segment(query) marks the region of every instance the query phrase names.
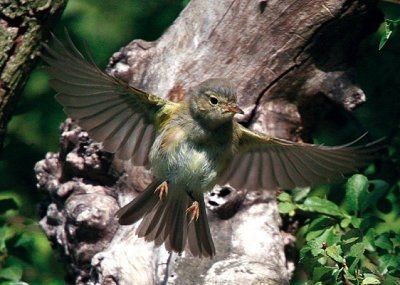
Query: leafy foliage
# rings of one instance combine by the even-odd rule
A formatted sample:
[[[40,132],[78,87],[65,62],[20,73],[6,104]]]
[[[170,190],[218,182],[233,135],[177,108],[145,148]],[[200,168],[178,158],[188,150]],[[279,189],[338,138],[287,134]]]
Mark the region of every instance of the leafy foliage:
[[[21,218],[17,214],[18,204],[13,198],[4,197],[0,197],[0,284],[9,285],[28,284],[22,281],[23,274],[22,267],[35,266],[31,255],[29,254],[31,250],[35,250],[34,238],[30,235],[35,229],[29,229],[29,223],[31,226],[33,221]]]
[[[315,196],[310,188],[295,189],[293,195],[283,193],[278,196],[280,212],[291,215],[300,214],[306,217],[305,224],[298,230],[298,246],[300,250],[300,269],[305,271],[313,282],[321,282],[327,284],[400,284],[400,267],[400,228],[394,229],[388,227],[377,231],[378,225],[385,224],[384,220],[378,218],[374,215],[376,202],[383,196],[393,191],[395,187],[389,187],[389,184],[381,180],[368,180],[366,176],[356,174],[347,180],[347,183],[342,186],[345,196],[342,203],[338,204],[328,200],[324,197]]]

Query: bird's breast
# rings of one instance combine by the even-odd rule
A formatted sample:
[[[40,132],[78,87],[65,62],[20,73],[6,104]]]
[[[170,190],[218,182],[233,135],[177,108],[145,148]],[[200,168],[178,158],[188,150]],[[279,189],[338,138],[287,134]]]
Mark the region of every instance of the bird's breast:
[[[208,191],[216,182],[220,159],[221,150],[216,148],[211,145],[198,143],[190,139],[190,134],[184,129],[178,126],[172,126],[163,131],[157,136],[150,153],[150,159],[153,173],[157,178],[170,181],[168,183],[173,183],[195,191]]]

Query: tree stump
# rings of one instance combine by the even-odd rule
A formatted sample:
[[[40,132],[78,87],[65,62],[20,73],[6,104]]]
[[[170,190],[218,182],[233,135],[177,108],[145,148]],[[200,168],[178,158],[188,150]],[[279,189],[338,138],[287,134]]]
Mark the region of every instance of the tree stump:
[[[308,1],[192,0],[169,29],[155,42],[135,40],[112,56],[107,72],[147,91],[172,100],[183,100],[189,88],[210,77],[227,77],[235,83],[238,89],[240,106],[246,113],[237,120],[251,129],[282,138],[294,140],[307,139],[319,111],[334,105],[347,113],[366,100],[364,93],[354,82],[354,60],[360,42],[377,27],[381,17],[373,2],[357,1]],[[211,230],[217,253],[213,259],[192,258],[189,253],[177,254],[168,252],[162,247],[156,248],[134,234],[137,225],[119,226],[114,215],[117,210],[135,197],[151,180],[151,173],[147,170],[113,158],[112,154],[104,152],[100,143],[92,141],[87,134],[68,119],[61,127],[60,153],[49,153],[35,167],[39,189],[48,193],[48,199],[43,201],[41,225],[67,265],[69,282],[78,284],[288,284],[292,273],[284,254],[285,241],[280,232],[280,220],[277,210],[274,191],[248,192],[244,189],[235,189],[227,185],[218,185],[206,197]]]

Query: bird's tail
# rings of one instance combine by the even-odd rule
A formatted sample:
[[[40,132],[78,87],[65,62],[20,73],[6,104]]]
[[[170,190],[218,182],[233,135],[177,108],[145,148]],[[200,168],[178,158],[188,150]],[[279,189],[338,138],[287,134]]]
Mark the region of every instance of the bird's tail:
[[[139,237],[143,237],[148,241],[154,241],[157,246],[163,243],[168,251],[182,252],[187,247],[193,256],[206,257],[211,257],[215,254],[215,250],[209,227],[202,192],[192,197],[199,203],[200,209],[199,219],[191,221],[186,212],[194,200],[182,189],[169,189],[168,193],[165,198],[159,199],[159,194],[155,192],[156,187],[162,183],[155,181],[148,186],[146,190],[137,197],[131,202],[119,210],[116,214],[121,225],[126,225],[133,224],[143,217],[143,219],[136,232]]]

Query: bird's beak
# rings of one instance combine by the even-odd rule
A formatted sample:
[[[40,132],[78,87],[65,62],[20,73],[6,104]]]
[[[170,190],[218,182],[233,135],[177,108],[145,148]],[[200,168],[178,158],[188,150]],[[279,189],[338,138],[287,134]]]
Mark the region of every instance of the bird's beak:
[[[244,114],[244,111],[237,106],[237,104],[229,104],[224,108],[226,112],[228,112],[236,114]]]

